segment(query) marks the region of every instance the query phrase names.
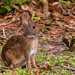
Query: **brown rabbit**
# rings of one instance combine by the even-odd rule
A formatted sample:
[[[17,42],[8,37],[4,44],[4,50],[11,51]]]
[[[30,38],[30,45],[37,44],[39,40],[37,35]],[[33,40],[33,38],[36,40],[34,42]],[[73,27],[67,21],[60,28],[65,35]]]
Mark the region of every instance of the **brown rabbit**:
[[[27,65],[28,69],[31,69],[31,62],[32,60],[32,64],[34,68],[36,68],[35,57],[36,51],[37,53],[38,43],[38,36],[40,36],[40,34],[39,30],[36,25],[37,24],[34,24],[31,20],[30,22],[30,17],[28,13],[26,12],[25,11],[22,15],[22,23],[24,26],[24,35],[16,35],[12,37],[7,41],[2,50],[2,58],[6,66],[10,66],[8,67],[13,68],[18,66],[22,67],[21,66]]]

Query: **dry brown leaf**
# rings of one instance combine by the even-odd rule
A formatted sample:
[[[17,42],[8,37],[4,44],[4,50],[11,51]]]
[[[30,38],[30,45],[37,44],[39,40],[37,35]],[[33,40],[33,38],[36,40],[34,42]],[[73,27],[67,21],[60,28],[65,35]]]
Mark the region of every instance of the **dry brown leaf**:
[[[23,5],[22,3],[21,8],[23,10],[29,10],[29,6],[27,5]]]
[[[53,2],[52,5],[53,6],[59,5],[59,2]]]
[[[58,50],[53,50],[51,51],[47,51],[46,54],[56,53]]]
[[[4,17],[5,21],[6,19],[10,19],[14,17],[11,15],[8,16],[6,16]]]

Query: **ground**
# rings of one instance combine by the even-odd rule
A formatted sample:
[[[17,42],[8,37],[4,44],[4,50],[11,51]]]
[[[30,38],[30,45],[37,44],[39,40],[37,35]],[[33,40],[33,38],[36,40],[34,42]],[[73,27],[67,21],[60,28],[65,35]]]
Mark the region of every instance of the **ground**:
[[[68,15],[66,15],[66,16],[57,11],[57,8],[55,11],[54,7],[50,8],[53,10],[52,16],[54,17],[51,21],[51,16],[46,18],[47,19],[42,19],[41,17],[40,21],[37,21],[40,27],[44,28],[43,29],[41,37],[39,37],[39,45],[38,50],[36,56],[37,69],[33,69],[33,73],[28,72],[27,69],[28,68],[21,69],[17,68],[13,70],[9,69],[6,69],[0,68],[0,74],[3,75],[75,75],[75,51],[71,52],[69,50],[67,46],[62,42],[62,38],[64,37],[68,39],[70,43],[71,39],[72,38],[70,37],[75,36],[75,19],[72,17]],[[4,65],[1,58],[1,54],[2,48],[5,43],[11,36],[15,35],[22,34],[21,29],[21,27],[20,12],[16,11],[16,13],[15,11],[13,15],[13,12],[9,12],[9,13],[3,16],[0,15],[0,24],[4,24],[0,26],[1,30],[0,28],[0,65],[1,67],[4,66]],[[5,31],[3,33],[3,27]],[[5,32],[5,36],[4,34]]]

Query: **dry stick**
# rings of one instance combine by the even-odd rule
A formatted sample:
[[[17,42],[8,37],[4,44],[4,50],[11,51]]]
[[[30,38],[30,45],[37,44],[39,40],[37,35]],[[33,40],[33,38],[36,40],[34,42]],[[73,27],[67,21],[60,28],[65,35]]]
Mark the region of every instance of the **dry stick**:
[[[60,69],[62,67],[58,66],[55,66],[57,67],[51,67],[52,70],[56,69]]]
[[[4,27],[2,30],[3,30],[3,34],[4,38],[6,38],[5,31]]]
[[[16,9],[19,10],[19,7],[18,6],[14,4],[15,5],[11,5]]]
[[[10,26],[8,25],[14,22],[15,21],[11,21],[7,23],[0,24],[0,29],[3,27],[8,26]]]
[[[0,24],[0,29],[4,30],[3,31],[3,35],[5,39],[6,37],[4,27],[7,26],[13,22],[15,21],[9,21],[11,22],[7,23]]]
[[[75,6],[73,6],[72,11],[73,14],[75,14],[75,10],[74,12],[75,9]]]
[[[71,27],[67,25],[62,25],[70,29],[75,30],[75,28],[73,27]]]
[[[60,64],[60,66],[70,70],[75,71],[75,68],[68,67]]]
[[[0,29],[2,29],[4,27],[8,26],[12,23],[14,22],[12,21],[10,22],[9,22],[5,24],[0,24]]]
[[[2,29],[4,27],[8,26],[12,23],[16,21],[14,20],[11,21],[7,23],[0,24],[0,29]],[[17,19],[17,21],[18,21],[18,20]]]
[[[5,31],[4,29],[6,26],[9,26],[11,23],[15,22],[15,19],[14,18],[12,19],[13,20],[7,23],[0,24],[0,29],[2,29],[3,30],[3,36],[4,36],[4,38],[6,38]],[[2,28],[3,28],[3,29]]]
[[[69,16],[72,16],[70,17],[75,18],[74,14],[73,16],[71,12],[67,12]]]
[[[31,2],[38,6],[40,6],[33,0],[31,0]]]
[[[66,25],[62,25],[63,26],[70,29],[75,30],[75,28],[73,27],[71,27],[65,24]],[[61,25],[57,24],[60,26],[61,26]],[[74,23],[74,25],[75,25],[75,24]]]
[[[71,12],[67,10],[67,9],[61,1],[59,0],[60,4],[60,8],[66,13],[70,16],[74,18],[75,18],[75,17],[74,14],[73,16]]]
[[[59,0],[60,4],[60,8],[64,11],[63,12],[67,13],[65,9],[67,8],[64,9],[63,3]]]

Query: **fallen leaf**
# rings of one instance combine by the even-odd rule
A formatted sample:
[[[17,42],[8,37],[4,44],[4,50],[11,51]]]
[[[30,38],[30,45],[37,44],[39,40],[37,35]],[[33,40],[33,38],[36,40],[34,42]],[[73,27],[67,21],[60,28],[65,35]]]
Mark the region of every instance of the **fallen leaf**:
[[[59,4],[59,2],[53,2],[52,6],[60,5]]]
[[[53,51],[49,51],[45,52],[48,54],[55,53],[58,51],[56,50],[51,50]]]

